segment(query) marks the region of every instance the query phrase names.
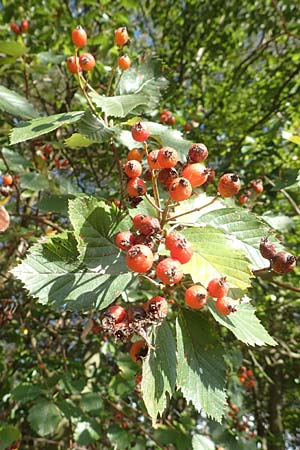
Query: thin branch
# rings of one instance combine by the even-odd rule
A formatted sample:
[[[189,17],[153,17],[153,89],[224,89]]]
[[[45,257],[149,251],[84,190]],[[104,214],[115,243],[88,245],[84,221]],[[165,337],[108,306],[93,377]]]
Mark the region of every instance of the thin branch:
[[[150,197],[149,197],[147,193],[145,193],[144,196],[154,209],[156,209],[159,213],[163,213],[163,210],[157,206],[154,202],[153,203]]]
[[[269,281],[271,282],[271,283],[283,288],[289,290],[296,292],[300,292],[300,288],[298,287],[293,286],[276,280],[273,279]]]
[[[298,206],[294,200],[292,198],[286,191],[285,189],[279,189],[279,193],[280,192],[284,195],[291,205],[297,214],[300,215],[300,210]],[[269,178],[266,176],[264,176],[265,180],[270,184],[271,184],[272,187],[276,187],[275,183]]]
[[[49,226],[55,230],[61,232],[65,231],[64,230],[63,228],[49,220],[41,216],[30,215],[24,214],[11,214],[12,216],[16,216],[26,220],[42,223]]]

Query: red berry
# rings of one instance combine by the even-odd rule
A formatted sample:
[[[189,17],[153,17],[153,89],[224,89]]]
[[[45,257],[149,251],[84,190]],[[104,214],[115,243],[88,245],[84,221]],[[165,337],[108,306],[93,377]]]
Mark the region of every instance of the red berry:
[[[176,178],[178,178],[178,173],[175,168],[167,168],[160,170],[160,171],[158,175],[158,179],[163,185],[168,186],[169,186],[172,181]]]
[[[142,219],[140,223],[139,230],[143,235],[155,235],[161,231],[161,228],[159,220],[157,218],[149,216],[147,216]]]
[[[161,167],[158,161],[158,155],[160,150],[156,149],[154,150],[152,150],[147,156],[147,160],[149,167],[153,170],[158,169],[162,168]]]
[[[250,198],[250,194],[247,190],[247,192],[244,192],[239,198],[239,203],[242,205],[246,204],[249,200]]]
[[[130,178],[134,178],[139,177],[142,173],[142,166],[139,161],[135,160],[130,160],[125,164],[124,168],[126,175]]]
[[[291,254],[287,252],[283,251],[276,253],[274,257],[272,259],[272,270],[277,273],[282,274],[284,274],[290,272],[295,268],[297,260],[297,258]]]
[[[20,25],[20,29],[23,33],[27,33],[29,29],[29,21],[26,19],[22,19]]]
[[[157,276],[164,284],[171,285],[175,284],[181,281],[183,274],[182,266],[180,262],[171,258],[165,258],[165,259],[159,262],[157,266],[156,273]]]
[[[129,161],[132,160],[136,160],[140,162],[142,161],[143,157],[143,149],[135,148],[134,148],[130,150],[127,156],[127,160]]]
[[[96,63],[94,58],[92,54],[88,53],[84,53],[82,54],[81,54],[79,59],[79,63],[83,71],[87,72],[93,69]]]
[[[169,118],[171,117],[171,112],[165,109],[161,112],[160,121],[162,123],[167,123]]]
[[[54,150],[53,146],[50,144],[45,144],[43,148],[43,153],[48,155],[51,154]]]
[[[237,302],[232,299],[228,297],[224,296],[225,297],[218,298],[215,304],[218,312],[223,315],[228,315],[236,311],[236,308]]]
[[[145,303],[144,303],[143,307],[147,315],[151,320],[158,321],[162,320],[167,316],[168,310],[168,304],[167,300],[163,297],[159,296],[155,296],[149,300]]]
[[[72,31],[72,36],[71,34],[73,44],[77,47],[80,48],[86,45],[87,39],[87,35],[85,30],[79,25]]]
[[[191,196],[192,192],[192,187],[190,183],[187,179],[183,177],[179,177],[172,181],[169,186],[169,193],[171,198],[176,201],[183,201],[187,199]]]
[[[121,249],[126,251],[130,249],[134,244],[134,234],[130,231],[122,231],[124,232],[119,232],[116,236],[115,241],[116,245]]]
[[[132,126],[131,131],[133,139],[139,142],[145,142],[148,138],[150,134],[150,132],[147,126],[147,125],[144,124],[140,122],[137,122]]]
[[[8,174],[4,175],[3,175],[2,179],[4,186],[11,186],[13,183],[13,179],[12,175]]]
[[[206,168],[202,164],[198,163],[192,163],[194,164],[189,164],[185,166],[182,172],[182,176],[190,181],[192,187],[196,187],[202,185],[207,181],[208,175]]]
[[[192,127],[193,126],[189,123],[186,123],[183,128],[185,132],[187,132],[191,131]]]
[[[172,247],[170,250],[171,256],[173,259],[177,259],[181,264],[185,264],[190,261],[193,255],[193,251],[192,244],[188,241],[187,241],[185,237],[181,237]]]
[[[265,237],[261,239],[261,240],[259,248],[260,252],[263,257],[264,258],[270,260],[276,255],[276,250],[275,246],[272,242],[268,240],[269,239]]]
[[[159,150],[157,157],[157,161],[161,169],[167,168],[171,168],[175,167],[178,161],[178,155],[176,150],[170,147],[164,147]]]
[[[131,61],[128,55],[123,55],[118,58],[118,65],[121,69],[125,71],[126,70],[131,66]]]
[[[247,367],[245,366],[241,366],[240,371],[242,372],[246,372],[247,371]]]
[[[252,370],[248,370],[247,372],[247,376],[249,377],[253,377],[253,373]]]
[[[10,25],[10,27],[11,31],[17,34],[20,34],[21,30],[20,32],[20,28],[15,22],[11,22]]]
[[[139,244],[143,244],[150,248],[152,250],[153,250],[155,245],[155,241],[154,241],[152,236],[147,236],[142,234],[138,234],[140,235],[135,236],[134,241],[134,245]]]
[[[250,185],[256,193],[262,193],[264,189],[263,183],[261,179],[255,179],[257,180],[252,180],[250,183]]]
[[[222,197],[229,197],[233,196],[239,192],[240,188],[240,181],[238,175],[234,173],[226,173],[219,179],[218,186],[218,191]]]
[[[210,281],[207,289],[210,296],[216,298],[224,297],[228,293],[229,287],[224,276],[223,278],[215,278],[211,280]]]
[[[153,254],[151,250],[146,245],[140,244],[134,246],[130,248],[126,256],[126,262],[128,267],[133,271],[140,273],[144,273],[151,269],[153,262]]]
[[[127,421],[123,421],[122,423],[122,427],[123,429],[127,429],[128,427],[129,426]]]
[[[147,345],[144,340],[140,340],[135,342],[131,345],[130,352],[130,356],[133,361],[137,363],[138,362],[140,362],[142,358],[143,358],[147,355],[148,349]]]
[[[137,177],[136,178],[132,178],[128,181],[127,186],[127,190],[128,194],[132,197],[138,197],[144,195],[146,192],[146,184],[141,178]]]
[[[139,230],[140,228],[140,227],[142,220],[147,216],[143,214],[137,214],[133,219],[133,225],[136,230]]]
[[[74,74],[75,73],[77,73],[77,68],[80,73],[82,70],[82,69],[79,64],[79,59],[80,58],[76,57],[76,61],[74,56],[71,56],[67,58],[67,67],[70,72]]]
[[[121,413],[115,413],[114,416],[115,420],[120,421],[122,418],[123,417]]]
[[[194,143],[196,144],[192,144],[189,150],[188,155],[189,159],[193,162],[195,163],[199,163],[205,160],[208,156],[208,150],[206,146],[202,143]]]
[[[118,305],[113,305],[106,309],[106,310],[103,315],[102,320],[101,322],[104,329],[106,330],[118,323],[119,323],[125,320],[127,314],[125,309],[122,307]]]
[[[62,166],[68,166],[69,165],[69,161],[65,159],[65,160],[62,161]]]
[[[239,378],[240,382],[243,384],[245,382],[246,378],[245,376],[241,375]]]
[[[175,122],[176,121],[175,116],[170,116],[167,121],[167,122],[169,125],[173,125]]]
[[[120,27],[115,31],[115,35],[114,40],[116,45],[120,47],[122,47],[128,43],[129,39],[126,27]]]
[[[193,309],[201,309],[207,303],[208,295],[207,291],[203,286],[199,285],[194,285],[192,286],[186,290],[185,295],[185,301],[187,305]]]
[[[165,246],[168,250],[172,250],[176,245],[184,236],[180,233],[176,231],[171,231],[166,237],[165,242]]]
[[[206,182],[207,184],[211,183],[215,180],[215,176],[216,176],[215,170],[211,169],[212,168],[207,168],[207,173],[208,177],[207,178],[207,182]]]

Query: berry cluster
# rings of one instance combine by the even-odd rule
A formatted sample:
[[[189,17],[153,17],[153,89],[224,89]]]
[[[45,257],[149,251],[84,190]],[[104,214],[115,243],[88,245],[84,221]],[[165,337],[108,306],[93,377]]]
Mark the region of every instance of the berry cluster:
[[[245,190],[241,195],[239,198],[239,203],[242,205],[246,204],[250,199],[253,193],[255,197],[255,198],[264,191],[264,188],[263,183],[261,179],[250,180],[250,188]]]
[[[285,251],[276,252],[274,244],[265,237],[261,239],[260,245],[259,249],[262,256],[270,261],[270,268],[275,272],[279,274],[285,274],[292,271],[296,267],[297,259],[295,256]]]
[[[230,430],[233,430],[237,432],[241,432],[245,434],[245,440],[248,440],[257,436],[256,432],[250,429],[251,428],[248,420],[244,417],[239,417],[240,410],[238,406],[233,405],[231,401],[229,400],[228,399],[228,404],[229,410],[228,415],[231,419],[232,423],[230,425]]]
[[[37,155],[44,161],[49,161],[49,163],[52,161],[54,165],[57,169],[64,169],[69,166],[69,162],[66,158],[61,158],[59,153],[55,153],[54,147],[50,144],[46,144],[44,145],[42,144],[36,143],[36,145],[37,149],[41,144],[44,148],[36,150]]]
[[[16,306],[14,302],[12,300],[8,299],[5,299],[1,301],[0,306],[0,325],[4,324],[13,320],[13,315],[16,308]]]
[[[11,22],[10,24],[10,28],[12,32],[16,34],[27,33],[29,29],[29,21],[26,19],[22,19],[18,25],[16,22]]]
[[[174,116],[169,110],[165,109],[161,112],[160,118],[160,122],[166,124],[172,125],[174,124],[176,120]]]
[[[87,41],[87,34],[85,30],[79,25],[72,31],[71,37],[74,45],[75,45],[76,49],[75,55],[67,57],[67,67],[70,72],[74,74],[83,71],[87,72],[91,71],[94,67],[96,63],[94,57],[91,53],[82,53],[79,57],[77,56],[78,50],[86,45]]]
[[[11,195],[13,189],[13,185],[18,182],[18,177],[12,176],[12,175],[7,173],[7,174],[2,175],[2,184],[0,188],[0,193],[5,197],[9,197],[7,196]]]
[[[248,370],[246,366],[242,366],[240,369],[239,379],[242,384],[243,384],[245,388],[249,390],[254,388],[256,384],[256,380],[255,382],[253,371],[249,369]]]
[[[21,442],[22,441],[16,441],[12,443],[6,450],[18,450],[20,448]]]

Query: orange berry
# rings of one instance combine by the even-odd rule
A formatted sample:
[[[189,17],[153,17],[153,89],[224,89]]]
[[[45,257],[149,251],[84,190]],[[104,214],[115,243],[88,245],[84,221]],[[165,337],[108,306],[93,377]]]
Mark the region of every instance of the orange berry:
[[[215,304],[218,312],[223,315],[228,315],[236,311],[236,308],[237,302],[230,298],[223,296],[225,297],[218,298]]]
[[[129,39],[126,27],[120,27],[115,31],[115,35],[114,40],[116,45],[120,47],[122,47],[128,43]]]
[[[135,148],[134,148],[130,150],[127,156],[127,160],[136,160],[140,162],[142,161],[143,157],[143,149]]]
[[[81,54],[79,59],[79,63],[83,71],[87,72],[93,69],[96,63],[94,58],[92,54],[88,53],[84,53],[82,54]]]
[[[240,188],[240,181],[238,175],[234,173],[226,173],[219,179],[218,186],[218,191],[221,195],[223,197],[229,197],[233,196],[239,192]]]
[[[118,58],[118,65],[121,69],[125,71],[126,70],[131,66],[131,61],[128,55],[123,55]]]
[[[223,278],[215,278],[211,280],[210,281],[207,289],[210,296],[216,298],[224,297],[228,292],[229,288],[225,277],[221,277]]]
[[[74,56],[69,56],[67,59],[67,67],[70,72],[74,74],[75,73],[77,73],[77,66],[80,73],[82,70],[82,69],[79,64],[79,59],[80,58],[76,57],[76,61]]]
[[[128,194],[132,197],[138,197],[144,195],[146,192],[146,184],[141,178],[137,177],[130,179],[127,184],[127,190]]]
[[[3,175],[2,179],[4,186],[11,186],[13,183],[13,177],[9,174],[5,174],[7,175]]]
[[[153,170],[158,169],[162,168],[161,167],[158,161],[158,155],[160,150],[156,149],[154,150],[152,150],[147,156],[147,160],[149,167]]]
[[[130,160],[129,162],[128,160],[124,167],[124,170],[126,174],[129,178],[134,178],[139,177],[142,173],[142,167],[139,161],[135,160]]]
[[[160,149],[157,156],[157,161],[160,166],[160,168],[164,169],[165,168],[171,168],[175,167],[178,161],[178,155],[176,150],[170,147],[167,146]]]
[[[142,244],[138,244],[131,247],[126,255],[126,262],[128,267],[133,271],[139,273],[144,273],[151,269],[154,259],[153,254],[149,247]]]
[[[208,293],[206,289],[203,286],[199,285],[194,285],[192,286],[186,290],[185,295],[185,301],[187,305],[193,309],[201,309],[207,302],[208,297]]]
[[[192,192],[192,187],[190,183],[187,179],[183,177],[179,177],[172,181],[169,186],[169,193],[171,198],[176,201],[183,201],[187,199],[191,196]]]
[[[131,345],[130,352],[130,356],[132,360],[136,363],[141,362],[141,358],[145,357],[147,355],[148,349],[147,345],[144,340],[140,340],[135,342]]]
[[[23,33],[27,33],[29,29],[29,21],[26,19],[22,19],[20,25],[20,29]]]
[[[165,284],[170,285],[180,282],[183,276],[182,266],[180,262],[171,258],[165,258],[165,259],[159,262],[157,266],[156,273],[157,277]]]
[[[87,35],[85,30],[79,25],[72,31],[72,36],[71,34],[73,44],[77,47],[80,48],[86,45],[87,39]]]
[[[202,185],[207,181],[208,175],[206,168],[202,164],[198,163],[192,163],[194,164],[189,164],[185,166],[182,172],[182,176],[190,181],[192,187],[196,187]]]
[[[250,185],[256,193],[262,193],[264,189],[263,183],[261,179],[255,179],[257,180],[252,180],[250,183]]]

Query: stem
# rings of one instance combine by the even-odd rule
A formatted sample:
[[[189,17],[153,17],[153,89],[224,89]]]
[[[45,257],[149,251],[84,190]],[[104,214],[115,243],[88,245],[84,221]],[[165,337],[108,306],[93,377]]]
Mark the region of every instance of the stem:
[[[124,197],[123,175],[123,171],[122,162],[119,158],[115,144],[112,138],[111,138],[110,142],[113,152],[115,160],[117,163],[117,167],[119,176],[120,190],[120,209],[122,209],[122,204]]]
[[[218,199],[220,195],[218,193],[211,201],[206,204],[201,206],[202,207],[195,208],[189,211],[187,211],[183,213],[173,216],[169,218],[166,218],[166,222],[172,221],[178,218],[192,213],[197,212],[203,209],[212,204]]]
[[[10,214],[13,216],[17,216],[23,219],[42,223],[49,226],[55,230],[61,232],[65,231],[58,225],[49,220],[44,218],[44,217],[32,215],[22,214]]]
[[[83,76],[80,72],[79,70],[79,66],[77,63],[78,54],[78,50],[76,47],[75,52],[75,59],[77,70],[77,75],[80,88],[84,96],[85,97],[92,112],[97,118],[100,118],[98,113],[91,101],[85,89],[85,87],[82,82],[83,79],[85,83],[86,81]]]
[[[271,270],[271,262],[270,265],[264,268],[255,270],[252,270],[253,275],[258,276],[262,273],[267,271]]]
[[[284,195],[291,205],[298,215],[300,215],[300,210],[296,203],[288,193],[283,189],[279,189],[279,193],[280,192]],[[269,184],[271,184],[272,187],[274,187],[276,186],[274,182],[269,178],[265,175],[264,177]]]
[[[113,80],[117,66],[117,60],[116,60],[112,69],[111,74],[109,79],[107,88],[106,93],[107,98],[109,95]]]
[[[144,196],[154,209],[155,208],[159,213],[163,213],[165,211],[163,210],[156,205],[156,204],[152,202],[151,198],[149,197],[147,193],[145,193]]]

